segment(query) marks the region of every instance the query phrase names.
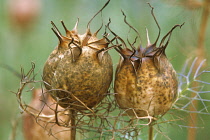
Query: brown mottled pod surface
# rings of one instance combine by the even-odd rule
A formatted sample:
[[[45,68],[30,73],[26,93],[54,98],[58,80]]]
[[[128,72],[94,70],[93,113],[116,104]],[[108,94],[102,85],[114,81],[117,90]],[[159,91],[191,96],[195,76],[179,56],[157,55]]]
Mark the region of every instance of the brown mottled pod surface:
[[[99,39],[96,36],[98,31],[92,35],[88,26],[86,33],[82,35],[78,34],[77,30],[77,26],[78,22],[73,30],[69,31],[66,27],[62,21],[61,22],[66,32],[66,36],[62,35],[52,21],[52,25],[54,26],[53,30],[60,42],[53,52],[50,55],[45,64],[43,72],[43,79],[45,83],[45,87],[49,90],[53,98],[57,101],[59,105],[65,108],[69,107],[77,109],[85,109],[93,107],[99,103],[105,96],[112,80],[113,70],[112,61],[110,56],[107,51],[108,44],[105,38]]]
[[[177,79],[176,72],[166,56],[165,50],[169,42],[169,40],[173,30],[178,26],[183,26],[181,25],[176,25],[164,36],[160,43],[159,47],[155,46],[159,38],[160,32],[156,41],[154,44],[151,44],[149,40],[148,34],[147,33],[148,40],[148,44],[146,48],[142,48],[141,46],[137,49],[131,45],[131,49],[127,48],[125,44],[124,47],[118,47],[116,50],[120,53],[121,57],[116,72],[114,86],[116,100],[121,109],[126,109],[129,115],[133,115],[136,113],[137,117],[153,116],[164,115],[171,107],[176,98],[178,90],[178,83]],[[168,38],[167,42],[164,45],[164,41]]]

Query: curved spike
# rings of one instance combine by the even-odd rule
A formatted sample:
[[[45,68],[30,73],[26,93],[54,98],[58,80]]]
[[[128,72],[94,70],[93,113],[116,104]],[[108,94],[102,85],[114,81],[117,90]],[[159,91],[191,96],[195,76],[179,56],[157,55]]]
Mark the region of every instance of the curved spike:
[[[51,28],[52,30],[58,38],[61,44],[62,40],[62,36],[60,36],[60,34],[53,28]]]
[[[104,53],[114,48],[115,48],[119,47],[120,49],[121,44],[117,45],[115,45],[108,47],[103,48],[97,51],[98,54],[102,52],[104,52]]]
[[[63,21],[64,20],[59,21],[61,22],[63,27],[64,27],[65,31],[68,32],[68,30],[65,25]]]
[[[109,4],[110,0],[108,0],[102,8],[91,18],[87,25],[87,28],[90,28],[90,24],[95,17]]]
[[[130,26],[127,36],[127,41],[129,45],[132,49],[133,50],[135,51],[136,49],[134,46],[134,45],[136,42],[139,36],[136,36],[134,41],[131,45],[131,43],[128,38],[129,38],[129,34],[131,30],[131,28]]]
[[[135,50],[136,52],[136,47],[135,49],[134,44],[135,44],[138,37],[137,36],[132,44],[131,43],[127,37],[127,41],[128,43],[134,52]]]
[[[155,21],[157,26],[158,26],[159,31],[158,36],[154,44],[155,46],[157,43],[157,42],[159,39],[161,31],[161,29],[154,14],[154,7],[152,7],[150,3],[146,3],[153,9],[151,9],[151,13]]]
[[[102,28],[103,26],[103,21],[102,24],[100,27],[100,28],[92,35],[96,37],[98,33]]]
[[[103,35],[108,34],[107,31],[107,29],[109,25],[111,22],[111,18],[109,18],[109,22],[108,22],[106,26],[105,24],[105,31]]]
[[[91,33],[90,28],[87,28],[86,33],[87,35],[91,35]]]
[[[54,29],[61,35],[61,34],[57,27],[52,20],[51,23]]]
[[[61,44],[62,40],[62,37],[63,39],[62,35],[52,20],[51,23],[53,26],[53,28],[51,28],[55,34],[58,38]]]
[[[129,45],[129,47],[130,45],[132,49],[134,49],[128,38],[127,36],[127,41]]]
[[[109,18],[109,22],[107,23],[106,28],[108,28],[111,33],[115,36],[117,36],[117,34],[116,34],[110,29],[111,19],[112,18]]]
[[[78,33],[77,29],[79,21],[79,18],[77,18],[77,21],[73,29],[72,30],[73,33],[76,34]]]
[[[127,48],[127,46],[123,39],[118,36],[116,36],[116,39],[119,39],[121,41],[125,48]]]
[[[184,25],[185,21],[184,23],[180,25],[181,24],[178,24],[173,27],[172,28],[162,39],[159,46],[160,47],[164,46],[162,47],[166,48],[170,40],[170,37],[174,29],[178,27],[182,28],[181,27]],[[163,45],[164,42],[167,37],[169,38],[168,39],[165,45]],[[169,37],[168,37],[168,36],[169,36]]]
[[[126,19],[127,17],[122,9],[121,10],[121,11],[124,17],[124,22],[132,29],[136,32],[141,42],[142,42],[139,32],[132,26],[128,23]]]
[[[119,39],[123,44],[125,48],[127,48],[126,44],[122,38],[121,38],[115,33],[111,30],[109,26],[111,22],[111,19],[109,17],[109,21],[107,25],[106,26],[109,30],[115,37],[114,39]]]
[[[146,29],[147,41],[147,46],[150,46],[151,44],[149,37],[148,31],[147,27]]]
[[[102,15],[102,11],[101,13],[101,19],[102,23],[100,27],[100,28],[92,35],[96,37],[98,33],[102,28],[104,23]]]
[[[171,35],[172,35],[172,33],[170,34],[169,35],[168,39],[166,43],[163,47],[163,53],[165,53],[165,50],[169,43]]]
[[[133,41],[132,46],[135,46],[133,45],[137,42],[137,38],[138,38],[136,35],[134,42]]]
[[[63,27],[64,27],[66,34],[67,37],[71,37],[71,33],[72,35],[71,31],[69,31],[62,20],[61,21]]]

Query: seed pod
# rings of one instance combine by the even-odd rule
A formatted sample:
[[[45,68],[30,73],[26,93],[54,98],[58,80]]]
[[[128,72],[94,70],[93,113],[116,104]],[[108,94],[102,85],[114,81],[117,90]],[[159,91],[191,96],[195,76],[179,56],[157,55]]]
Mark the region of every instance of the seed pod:
[[[59,105],[65,108],[70,107],[76,109],[85,109],[93,107],[99,103],[105,96],[107,92],[112,80],[113,70],[112,61],[110,56],[107,51],[108,49],[108,43],[105,38],[99,39],[96,36],[100,29],[96,33],[92,34],[89,27],[90,22],[89,21],[86,33],[82,35],[78,34],[77,29],[78,21],[76,25],[73,30],[69,31],[62,20],[61,22],[66,32],[66,36],[62,35],[53,22],[52,23],[54,32],[60,41],[58,45],[55,49],[50,55],[48,59],[45,64],[43,72],[43,79],[45,83],[46,88],[50,91],[53,98],[58,101]],[[109,0],[105,5],[97,14],[107,5]]]
[[[152,14],[157,24],[159,29],[159,33],[157,38],[154,44],[150,44],[148,33],[147,31],[147,36],[148,44],[146,48],[142,48],[141,45],[137,50],[133,45],[129,43],[132,49],[127,48],[124,42],[124,47],[118,47],[116,50],[120,53],[121,57],[116,71],[114,87],[116,100],[120,108],[126,109],[128,114],[132,115],[136,114],[138,117],[164,115],[171,107],[173,103],[176,99],[177,94],[178,84],[176,72],[166,56],[165,51],[170,39],[173,30],[177,27],[181,27],[183,25],[176,25],[163,37],[158,48],[156,45],[160,35],[160,28],[155,17],[153,13],[153,6],[152,8]],[[126,20],[126,16],[124,14],[126,24],[136,31],[132,26],[128,24]],[[164,44],[165,39],[168,41]]]
[[[23,117],[23,132],[25,140],[36,140],[41,138],[43,140],[55,140],[55,137],[60,140],[60,139],[65,140],[69,140],[69,137],[71,133],[68,128],[62,127],[58,125],[53,123],[49,123],[51,118],[49,118],[44,121],[36,120],[37,118],[30,114],[28,114],[25,112],[22,117]],[[35,89],[34,91],[33,89],[33,94],[32,99],[29,105],[38,111],[42,111],[39,113],[42,113],[46,115],[52,115],[56,112],[52,111],[55,110],[59,111],[63,109],[60,106],[57,110],[56,107],[56,106],[49,95],[50,94],[43,94],[43,93],[42,89]],[[68,119],[66,115],[60,114],[59,117],[59,119],[66,120]]]

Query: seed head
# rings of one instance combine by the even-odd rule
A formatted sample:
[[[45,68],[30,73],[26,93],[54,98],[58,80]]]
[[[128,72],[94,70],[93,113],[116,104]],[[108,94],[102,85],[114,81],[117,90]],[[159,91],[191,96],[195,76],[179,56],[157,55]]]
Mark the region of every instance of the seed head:
[[[53,98],[57,101],[59,105],[65,108],[69,107],[76,109],[85,109],[93,107],[99,103],[105,96],[112,80],[112,75],[113,71],[112,62],[111,58],[107,51],[108,49],[108,43],[105,38],[99,39],[96,37],[98,32],[101,28],[93,34],[90,32],[89,23],[85,34],[80,35],[77,30],[78,20],[75,26],[71,31],[67,29],[63,21],[61,22],[66,32],[66,36],[62,35],[53,22],[52,23],[53,27],[52,29],[55,34],[59,40],[59,44],[55,49],[50,55],[45,64],[43,72],[43,79],[45,83],[46,88],[50,91]],[[97,14],[107,5],[109,0],[105,5]]]
[[[173,103],[176,99],[178,87],[178,83],[177,79],[176,72],[166,56],[165,51],[170,39],[173,30],[177,27],[181,27],[183,25],[175,25],[162,39],[159,46],[157,48],[157,42],[159,38],[160,34],[160,28],[155,17],[153,13],[153,6],[152,9],[152,14],[158,26],[159,30],[158,36],[155,43],[151,44],[149,39],[148,30],[147,33],[147,38],[148,44],[145,49],[141,45],[137,49],[131,44],[129,43],[132,49],[129,49],[123,42],[121,47],[115,49],[120,53],[121,57],[116,72],[114,89],[116,94],[116,98],[118,105],[122,108],[127,110],[128,114],[132,115],[136,114],[137,116],[141,117],[149,115],[151,116],[164,115],[171,107]],[[132,26],[127,23],[125,14],[123,13],[125,17],[125,21],[130,27],[134,29]],[[167,39],[166,43],[163,42]],[[121,37],[117,37],[117,39]]]

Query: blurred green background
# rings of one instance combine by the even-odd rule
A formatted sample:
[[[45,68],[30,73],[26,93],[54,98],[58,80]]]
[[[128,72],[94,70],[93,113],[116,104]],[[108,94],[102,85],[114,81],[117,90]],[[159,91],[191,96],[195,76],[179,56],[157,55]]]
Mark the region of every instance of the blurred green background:
[[[36,71],[41,75],[43,66],[50,53],[51,53],[58,43],[58,40],[52,31],[50,21],[54,21],[62,33],[64,33],[63,27],[61,25],[60,20],[64,21],[70,31],[74,26],[78,17],[80,19],[78,28],[80,35],[85,32],[88,22],[97,11],[102,7],[106,0],[31,0],[36,1],[29,9],[29,17],[18,17],[23,19],[16,19],[18,15],[18,10],[24,10],[24,6],[19,9],[17,5],[25,0],[0,0],[0,85],[0,139],[3,140],[9,139],[12,132],[12,123],[20,116],[20,112],[16,98],[16,96],[13,92],[17,92],[19,87],[20,79],[16,73],[17,71],[20,75],[20,68],[23,67],[25,71],[29,70],[33,61],[36,65]],[[185,21],[185,25],[181,29],[177,28],[173,33],[170,43],[166,51],[167,56],[171,61],[177,71],[180,72],[183,64],[187,58],[194,57],[196,53],[196,48],[198,45],[198,40],[202,18],[203,7],[198,5],[191,5],[191,2],[182,0],[178,1],[174,0],[158,0],[111,0],[108,6],[103,11],[103,21],[105,25],[110,17],[112,21],[110,26],[113,31],[126,40],[129,29],[128,26],[124,23],[121,9],[126,13],[128,22],[140,32],[143,46],[147,45],[145,27],[149,30],[149,34],[151,42],[155,41],[158,33],[158,29],[150,13],[151,9],[146,2],[150,2],[155,9],[154,11],[157,19],[161,27],[161,38],[176,24],[181,24]],[[187,129],[175,127],[174,129],[172,125],[171,129],[164,129],[172,140],[183,140],[187,139]],[[209,127],[210,123],[209,116],[203,116],[204,125],[203,123],[204,129],[198,129],[198,133],[196,139],[210,139]],[[206,56],[203,56],[209,60],[210,44],[210,25],[208,22],[205,31],[206,37],[204,43]],[[93,33],[101,26],[102,21],[99,14],[92,22],[90,28]],[[114,50],[110,50],[114,64],[116,66],[119,56]],[[17,140],[23,139],[21,131],[21,127],[18,128],[17,135]],[[129,36],[131,40],[137,35],[132,31]],[[100,32],[99,37],[103,34],[104,29]],[[19,126],[21,126],[21,121],[19,121]],[[30,16],[30,9],[32,12]]]

